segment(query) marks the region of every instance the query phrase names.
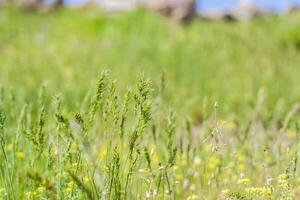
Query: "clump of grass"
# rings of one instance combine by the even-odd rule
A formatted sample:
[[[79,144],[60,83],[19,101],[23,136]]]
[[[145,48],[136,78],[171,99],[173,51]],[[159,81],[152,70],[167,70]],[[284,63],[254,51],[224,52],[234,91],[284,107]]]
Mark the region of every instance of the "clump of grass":
[[[203,114],[201,120],[176,114],[168,104],[156,103],[157,98],[163,101],[161,92],[154,92],[154,83],[142,76],[134,87],[122,93],[117,84],[106,71],[99,76],[94,95],[88,92],[83,99],[82,105],[91,100],[86,106],[80,106],[71,110],[66,109],[62,94],[54,95],[51,107],[46,100],[50,98],[46,92],[46,86],[42,86],[38,95],[37,101],[25,102],[19,109],[13,109],[18,115],[5,114],[10,111],[11,102],[17,102],[17,100],[1,101],[0,108],[1,169],[0,190],[9,199],[127,199],[161,199],[165,198],[180,199],[198,199],[202,195],[208,199],[268,199],[276,198],[291,199],[297,195],[299,183],[298,156],[299,139],[298,104],[294,105],[286,115],[274,116],[279,123],[269,120],[268,108],[264,108],[265,93],[260,92],[257,101],[245,121],[233,119],[222,119],[218,112],[219,107],[206,99],[203,103]]]

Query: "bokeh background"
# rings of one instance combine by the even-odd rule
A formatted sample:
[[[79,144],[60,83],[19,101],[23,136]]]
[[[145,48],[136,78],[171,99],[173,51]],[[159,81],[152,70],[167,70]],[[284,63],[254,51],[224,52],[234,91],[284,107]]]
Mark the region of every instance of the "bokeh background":
[[[107,68],[114,74],[120,85],[132,84],[142,72],[158,83],[162,73],[166,74],[168,96],[171,104],[175,104],[178,108],[201,114],[201,106],[204,98],[208,98],[211,103],[218,101],[221,105],[221,113],[239,112],[243,113],[245,106],[255,102],[259,89],[264,89],[268,98],[268,106],[273,107],[282,97],[288,106],[299,99],[300,82],[298,76],[300,71],[299,67],[300,59],[300,20],[298,11],[299,1],[260,0],[250,1],[236,1],[204,0],[195,2],[196,13],[193,19],[186,24],[177,22],[150,9],[137,7],[127,10],[112,13],[103,8],[103,1],[86,4],[82,1],[66,0],[66,6],[51,10],[46,9],[25,11],[18,6],[4,3],[0,10],[0,82],[20,94],[21,99],[29,99],[37,92],[38,86],[44,82],[51,86],[50,90],[63,92],[66,96],[69,106],[76,106],[76,102],[84,96],[94,82],[102,69]],[[234,22],[225,18],[221,18],[210,20],[201,17],[201,13],[217,12],[226,14],[242,3],[252,9],[240,10],[241,13],[257,11],[257,7],[265,11],[245,20],[241,19]],[[114,5],[118,5],[118,1],[114,1]],[[167,2],[172,5],[172,1]]]

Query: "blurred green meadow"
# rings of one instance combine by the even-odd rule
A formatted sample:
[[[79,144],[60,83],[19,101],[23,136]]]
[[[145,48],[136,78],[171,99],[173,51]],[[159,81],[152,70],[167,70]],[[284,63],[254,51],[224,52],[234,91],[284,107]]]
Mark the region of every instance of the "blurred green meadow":
[[[47,13],[24,13],[13,7],[0,9],[0,106],[1,162],[0,199],[198,199],[298,199],[300,183],[298,165],[299,103],[300,97],[300,13],[254,19],[250,21],[234,23],[223,21],[205,21],[199,18],[186,25],[174,23],[161,16],[141,10],[115,14],[106,14],[95,8],[65,8]],[[103,70],[108,70],[109,75],[103,74]]]

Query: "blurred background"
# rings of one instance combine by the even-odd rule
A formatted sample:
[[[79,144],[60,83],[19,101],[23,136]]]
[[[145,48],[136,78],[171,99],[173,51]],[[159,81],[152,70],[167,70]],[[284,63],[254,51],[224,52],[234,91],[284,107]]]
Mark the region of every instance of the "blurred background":
[[[192,112],[200,116],[204,99],[213,104],[217,100],[220,105],[220,111],[224,116],[234,112],[239,112],[241,116],[249,106],[254,105],[259,91],[263,90],[266,95],[268,108],[273,108],[280,102],[288,107],[300,98],[300,79],[300,29],[299,0],[156,0],[152,1],[114,0],[85,1],[81,0],[1,0],[0,15],[0,83],[17,94],[20,101],[32,99],[41,84],[46,83],[52,93],[60,92],[64,94],[69,107],[76,107],[79,100],[83,99],[103,69],[109,69],[122,88],[134,84],[141,73],[151,78],[158,89],[160,82],[164,77],[166,86],[165,98],[183,112]]]

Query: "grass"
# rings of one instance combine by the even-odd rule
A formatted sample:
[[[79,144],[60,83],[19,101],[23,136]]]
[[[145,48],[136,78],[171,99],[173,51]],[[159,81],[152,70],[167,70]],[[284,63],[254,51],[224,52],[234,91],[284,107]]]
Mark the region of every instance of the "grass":
[[[299,65],[300,61],[299,36],[299,14],[295,13],[286,16],[272,17],[239,23],[213,22],[198,20],[186,26],[171,23],[162,17],[139,10],[115,15],[107,15],[96,9],[62,9],[55,12],[41,14],[23,13],[11,7],[0,9],[0,123],[1,155],[0,199],[203,199],[295,199],[299,194],[300,183],[298,165],[299,135]]]

